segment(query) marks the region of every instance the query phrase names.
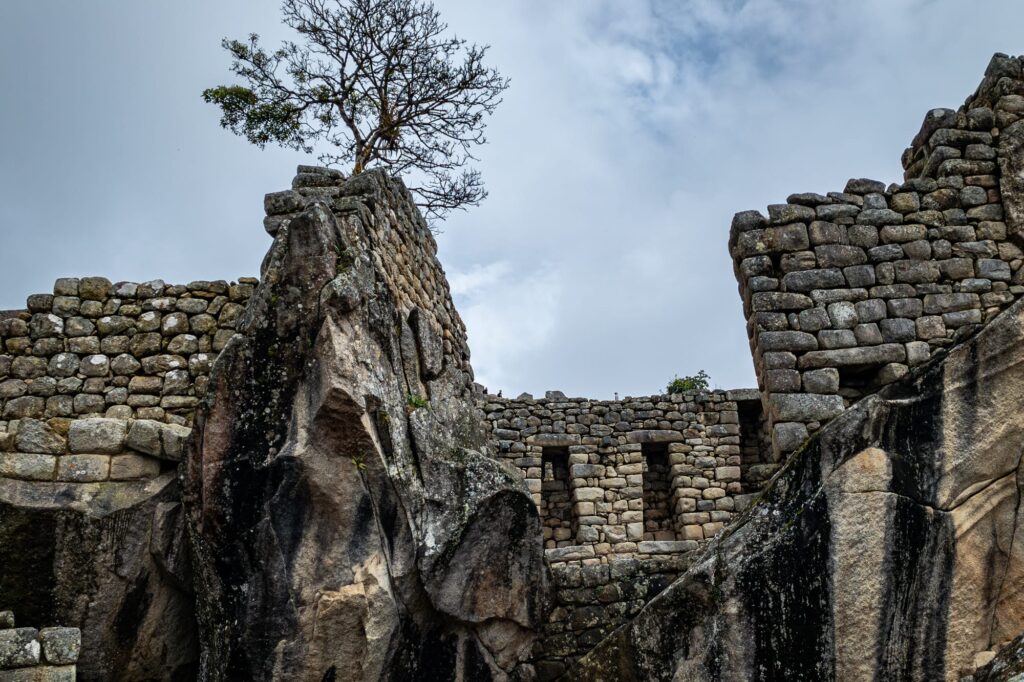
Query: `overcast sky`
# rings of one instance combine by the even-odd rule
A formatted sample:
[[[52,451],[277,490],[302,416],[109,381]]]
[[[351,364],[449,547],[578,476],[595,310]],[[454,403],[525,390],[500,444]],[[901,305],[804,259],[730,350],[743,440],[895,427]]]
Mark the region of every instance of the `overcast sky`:
[[[705,369],[721,389],[755,384],[740,305],[726,244],[732,213],[781,201],[791,192],[841,190],[849,176],[899,181],[899,157],[930,107],[957,107],[975,89],[993,52],[1024,52],[1024,4],[1018,0],[841,0],[487,0],[437,0],[436,4],[457,35],[492,46],[489,61],[513,81],[490,127],[479,165],[491,194],[483,206],[449,218],[439,239],[440,255],[468,329],[478,381],[507,395],[553,389],[594,397],[657,393],[671,377]],[[1,0],[0,7],[0,309],[22,307],[27,294],[49,291],[58,276],[103,275],[115,280],[183,282],[254,275],[270,240],[262,229],[262,194],[288,187],[296,164],[315,160],[279,149],[259,150],[219,127],[217,111],[199,98],[204,87],[231,81],[219,39],[258,32],[273,45],[283,36],[276,0],[22,0]]]

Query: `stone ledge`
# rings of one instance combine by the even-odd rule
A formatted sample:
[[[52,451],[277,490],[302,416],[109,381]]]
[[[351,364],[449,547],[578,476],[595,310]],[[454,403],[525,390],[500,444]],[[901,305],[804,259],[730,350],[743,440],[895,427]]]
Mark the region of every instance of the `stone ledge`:
[[[690,540],[682,541],[641,541],[638,545],[638,552],[642,554],[671,554],[687,552],[697,549],[699,545],[698,541]]]
[[[115,482],[111,481],[84,483],[60,482],[32,482],[0,477],[0,502],[22,508],[57,510],[73,510],[95,517],[103,517],[120,510],[131,507],[177,483],[177,472],[169,471],[153,479],[136,481]]]

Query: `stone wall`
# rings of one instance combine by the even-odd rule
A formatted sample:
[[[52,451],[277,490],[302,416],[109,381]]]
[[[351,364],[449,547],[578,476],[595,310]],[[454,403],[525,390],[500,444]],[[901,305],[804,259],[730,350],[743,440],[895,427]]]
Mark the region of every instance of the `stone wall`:
[[[921,130],[903,156],[905,182],[891,185],[864,179],[851,180],[842,192],[791,194],[786,203],[769,206],[767,218],[758,211],[741,211],[733,220],[729,244],[743,302],[759,387],[763,392],[776,458],[794,450],[812,433],[858,399],[907,374],[910,369],[975,331],[1024,294],[1024,209],[1019,198],[1024,177],[1024,76],[1021,59],[995,56],[978,91],[959,110],[937,109],[928,113]]]
[[[358,212],[368,228],[365,236],[373,242],[369,245],[376,265],[384,273],[386,284],[396,299],[395,303],[410,319],[410,326],[417,340],[427,341],[433,350],[420,360],[434,377],[439,374],[446,360],[472,377],[465,326],[451,299],[448,282],[437,256],[437,245],[427,225],[403,185],[385,180],[379,173],[371,172],[349,179],[337,170],[300,165],[291,189],[266,195],[264,204],[267,215],[264,221],[265,230],[273,236],[285,224],[314,202],[324,201],[339,220]],[[378,205],[386,207],[382,218],[373,209]],[[340,261],[339,268],[348,266]]]
[[[541,514],[547,559],[555,586],[555,607],[534,655],[540,679],[552,679],[620,624],[634,615],[688,565],[688,555],[720,532],[776,469],[771,463],[759,393],[751,389],[629,398],[613,401],[567,398],[556,391],[537,401],[526,395],[511,400],[489,395],[479,400],[490,430],[492,449],[522,473]]]
[[[29,627],[15,627],[14,614],[4,610],[0,615],[0,682],[74,682],[76,678],[76,664],[80,649],[81,635],[78,628],[49,627],[39,630]]]
[[[125,282],[114,284],[102,277],[57,279],[52,294],[29,295],[25,311],[7,311],[0,318],[0,476],[24,480],[77,482],[118,481],[153,478],[179,460],[197,402],[205,394],[213,361],[232,335],[258,280],[244,277],[237,282],[193,282],[187,285],[167,285],[158,280],[140,284]]]

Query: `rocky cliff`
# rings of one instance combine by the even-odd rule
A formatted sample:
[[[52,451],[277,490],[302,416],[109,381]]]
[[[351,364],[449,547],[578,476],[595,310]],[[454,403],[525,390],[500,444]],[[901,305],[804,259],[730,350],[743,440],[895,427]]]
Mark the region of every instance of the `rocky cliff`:
[[[542,614],[545,581],[539,516],[521,478],[484,453],[482,416],[475,407],[464,337],[452,336],[438,318],[457,319],[433,253],[390,247],[414,231],[412,245],[434,244],[401,183],[371,172],[347,181],[325,173],[311,179],[322,190],[276,198],[293,202],[293,215],[277,225],[260,283],[238,329],[214,366],[209,394],[196,416],[193,446],[185,477],[191,536],[195,552],[203,680],[321,680],[496,679],[529,674],[519,664],[528,654]]]

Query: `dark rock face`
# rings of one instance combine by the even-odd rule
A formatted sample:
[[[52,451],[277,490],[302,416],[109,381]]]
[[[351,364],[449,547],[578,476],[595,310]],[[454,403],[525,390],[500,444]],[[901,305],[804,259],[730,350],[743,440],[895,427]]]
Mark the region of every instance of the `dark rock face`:
[[[234,337],[214,365],[209,397],[199,409],[186,475],[185,499],[195,553],[203,680],[319,680],[502,679],[529,674],[522,665],[542,616],[545,584],[540,525],[534,505],[519,478],[485,454],[481,417],[473,405],[465,339],[456,337],[437,319],[454,313],[447,291],[429,284],[441,271],[434,257],[398,247],[412,230],[414,241],[434,243],[400,182],[369,172],[340,185],[339,196],[308,202],[304,212],[281,225],[265,262],[262,280]]]
[[[1024,444],[1024,303],[1018,302],[972,339],[839,416],[798,451],[757,502],[684,575],[565,675],[572,680],[799,680],[840,679],[954,680],[973,671],[977,655],[1004,644],[1024,629],[1024,520],[1020,516]]]
[[[0,555],[0,602],[16,606],[23,621],[42,625],[71,624],[81,629],[82,635],[78,680],[195,680],[199,658],[191,586],[191,569],[176,476],[172,471],[146,482],[85,484],[27,482],[0,478]]]

